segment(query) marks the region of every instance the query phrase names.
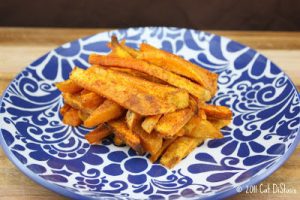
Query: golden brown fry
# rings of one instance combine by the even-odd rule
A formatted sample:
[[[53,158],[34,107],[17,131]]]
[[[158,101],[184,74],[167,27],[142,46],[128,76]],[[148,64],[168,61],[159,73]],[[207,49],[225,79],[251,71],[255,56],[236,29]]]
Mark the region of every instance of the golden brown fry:
[[[139,125],[134,127],[133,131],[141,140],[142,145],[145,150],[151,154],[155,154],[161,148],[163,139],[159,134],[153,132],[149,134],[150,133],[147,133],[141,128],[140,123]]]
[[[84,112],[89,114],[92,113],[95,108],[91,108],[82,106],[80,94],[78,93],[74,94],[66,93],[62,93],[63,98],[65,103],[66,103],[72,107],[78,110],[80,110]]]
[[[133,57],[135,58],[136,57],[140,54],[140,51],[137,50],[130,47],[125,44],[125,41],[122,41],[119,45],[128,53]]]
[[[161,137],[156,133],[149,134],[144,131],[141,126],[142,116],[141,116],[138,114],[128,110],[126,114],[126,121],[129,128],[141,139],[141,143],[144,149],[151,154],[154,154],[161,148],[162,144],[162,137]]]
[[[80,119],[78,114],[78,110],[71,107],[68,111],[64,113],[63,119],[63,123],[71,126],[78,126],[82,123],[81,119]]]
[[[144,79],[151,82],[167,85],[166,82],[163,81],[153,76],[151,76],[147,74],[136,70],[125,68],[113,67],[109,67],[109,69],[120,73],[125,73],[125,74],[133,76],[139,78]]]
[[[67,81],[60,82],[55,84],[58,89],[62,92],[65,93],[69,93],[73,94],[81,91],[82,89],[82,87],[81,87],[76,84],[71,80],[65,80]]]
[[[115,134],[113,141],[116,146],[120,146],[126,144],[116,135]]]
[[[128,58],[129,57],[130,59],[131,55],[128,52],[121,47],[116,37],[114,36],[112,36],[111,39],[111,41],[108,46],[112,49],[112,52],[108,55],[113,56],[115,56],[124,58]]]
[[[83,121],[85,121],[89,116],[89,114],[84,112],[81,110],[78,111],[79,118]]]
[[[114,102],[110,100],[105,100],[104,103],[99,106],[96,110],[92,112],[88,118],[84,121],[84,126],[87,127],[93,127],[97,125],[102,123],[107,122],[110,120],[115,119],[121,116],[124,110],[121,106]]]
[[[93,72],[97,73],[97,75],[104,76],[108,79],[120,83],[118,84],[123,84],[127,86],[130,86],[137,89],[147,93],[148,94],[156,96],[162,98],[168,102],[168,103],[173,104],[178,108],[184,108],[188,106],[189,102],[189,100],[188,93],[180,89],[169,86],[151,82],[146,80],[122,73],[111,70],[98,67],[93,69]]]
[[[204,138],[202,139],[211,138],[216,139],[221,138],[223,137],[222,133],[212,125],[209,121],[205,120],[203,120],[197,116],[196,116],[192,118],[185,128],[185,136],[187,136],[195,138]]]
[[[147,116],[144,120],[141,125],[144,130],[148,133],[151,133],[152,131],[155,127],[162,115],[160,113],[159,115]]]
[[[164,139],[163,143],[161,147],[155,154],[151,154],[150,161],[153,163],[160,157],[169,146],[170,145],[174,142],[177,137],[172,137],[174,138]]]
[[[85,139],[90,143],[88,144],[99,144],[102,140],[103,139],[108,136],[112,133],[110,129],[105,125],[102,124],[97,127],[97,128],[90,132],[85,135]]]
[[[80,96],[81,100],[81,103],[83,107],[88,108],[92,110],[96,109],[97,107],[105,101],[105,98],[102,97],[93,92],[87,92],[89,93],[84,93],[83,95],[82,92]]]
[[[144,151],[141,144],[140,138],[131,131],[127,126],[125,121],[121,119],[119,120],[117,120],[108,122],[109,125],[112,129],[115,135],[116,135],[123,141],[133,149],[139,153],[139,154],[143,154],[144,152]]]
[[[209,120],[212,125],[217,129],[220,129],[224,127],[229,125],[231,122],[231,120],[223,120],[211,119]]]
[[[142,43],[140,48],[142,52],[137,57],[138,59],[142,59],[159,66],[167,70],[171,71],[175,73],[189,78],[197,82],[205,88],[209,90],[214,95],[217,89],[216,81],[217,75],[188,61],[184,59],[179,56],[175,55],[160,49],[158,49],[148,44]]]
[[[199,108],[205,112],[208,118],[230,120],[232,119],[232,114],[231,110],[227,107],[223,106],[213,105],[203,103],[199,105]]]
[[[141,115],[153,115],[175,111],[179,107],[173,104],[175,103],[170,101],[175,98],[176,100],[175,95],[170,94],[169,99],[165,99],[156,95],[151,95],[139,89],[134,88],[128,85],[122,84],[106,77],[95,75],[95,73],[77,68],[71,73],[70,78],[76,83],[85,88],[118,103],[120,105],[137,113]]]
[[[89,55],[89,63],[97,65],[112,66],[127,68],[138,70],[160,79],[167,82],[172,85],[185,90],[191,94],[195,96],[200,100],[207,101],[211,98],[210,92],[199,85],[187,79],[173,73],[155,65],[146,62],[141,60],[130,58],[121,58],[117,57],[105,56],[94,54]]]
[[[60,109],[60,111],[59,111],[62,116],[64,116],[64,114],[72,107],[70,105],[66,104],[64,104]]]
[[[135,127],[140,125],[140,122],[142,118],[142,116],[132,111],[128,110],[126,113],[126,117],[125,117],[127,125],[129,128],[129,129],[133,130],[134,128]]]
[[[201,143],[203,142],[203,139],[201,138],[192,138],[184,136],[178,138],[168,147],[166,151],[162,156],[160,160],[160,163],[169,168],[171,168],[173,167],[184,158],[192,151]]]
[[[183,109],[170,113],[168,113],[162,116],[158,122],[155,127],[155,130],[160,133],[163,137],[171,137],[175,135],[192,117],[194,114],[194,112],[189,108],[185,108],[187,109]]]

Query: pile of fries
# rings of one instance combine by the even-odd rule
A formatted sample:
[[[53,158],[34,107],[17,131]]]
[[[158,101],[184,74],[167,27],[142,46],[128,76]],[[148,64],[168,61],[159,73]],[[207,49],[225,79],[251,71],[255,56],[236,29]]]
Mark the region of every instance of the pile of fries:
[[[89,56],[90,67],[85,70],[75,67],[68,80],[56,84],[57,88],[61,91],[65,104],[60,110],[64,123],[73,126],[82,125],[89,128],[96,128],[84,136],[90,144],[99,144],[106,137],[113,135],[114,144],[118,146],[126,144],[140,154],[150,153],[150,160],[155,163],[160,157],[160,163],[170,169],[174,166],[207,138],[216,139],[224,137],[219,129],[229,124],[232,118],[232,113],[227,107],[205,104],[215,95],[217,88],[217,75],[177,56],[144,43],[140,45],[140,49],[138,50],[126,46],[125,41],[120,42],[113,36],[111,42],[107,44],[112,50],[109,55],[101,55],[93,54]]]

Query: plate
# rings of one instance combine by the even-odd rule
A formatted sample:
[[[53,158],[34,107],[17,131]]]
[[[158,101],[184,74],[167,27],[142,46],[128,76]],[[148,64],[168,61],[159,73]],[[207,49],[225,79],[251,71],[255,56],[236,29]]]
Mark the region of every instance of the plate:
[[[9,159],[26,175],[38,183],[53,191],[74,199],[88,199],[105,197],[115,199],[190,199],[209,198],[214,199],[227,197],[243,190],[248,186],[258,183],[275,171],[285,162],[299,143],[300,107],[298,91],[284,72],[268,59],[254,50],[227,38],[204,32],[187,29],[156,27],[132,28],[102,33],[76,40],[51,51],[28,66],[13,80],[4,93],[0,105],[1,145]],[[62,98],[53,83],[67,79],[70,72],[74,66],[85,68],[89,66],[87,60],[90,53],[108,54],[109,50],[106,45],[112,35],[116,35],[120,39],[126,39],[129,46],[136,48],[142,41],[174,53],[219,74],[218,84],[219,90],[211,102],[215,104],[229,106],[235,114],[232,123],[222,130],[225,138],[217,140],[207,140],[170,171],[157,163],[151,164],[145,156],[140,156],[127,147],[117,147],[107,138],[102,145],[90,146],[83,137],[89,130],[83,127],[74,128],[63,124],[58,111],[63,103]]]

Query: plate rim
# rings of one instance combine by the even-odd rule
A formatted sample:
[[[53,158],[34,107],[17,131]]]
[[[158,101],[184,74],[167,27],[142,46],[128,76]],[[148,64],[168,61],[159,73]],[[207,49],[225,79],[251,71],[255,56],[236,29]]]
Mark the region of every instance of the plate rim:
[[[0,126],[0,145],[5,154],[12,163],[26,176],[41,186],[54,192],[60,195],[74,199],[88,200],[96,198],[84,196],[80,194],[70,191],[63,187],[59,186],[54,183],[47,181],[38,175],[27,168],[25,166],[21,161],[16,158],[13,153],[9,150],[7,145],[3,137],[3,134]],[[266,173],[252,177],[246,182],[239,186],[238,187],[242,190],[237,191],[237,186],[230,189],[205,197],[198,199],[223,199],[242,192],[247,188],[253,185],[255,185],[262,181],[271,175],[281,167],[289,158],[296,149],[300,142],[300,127],[293,142],[286,153],[281,156],[279,160],[266,171]],[[209,32],[190,28],[179,27],[165,26],[141,26],[137,27],[132,27],[116,29],[112,29],[108,31],[101,32],[97,32],[93,34],[89,35],[67,42],[56,47],[52,49],[33,61],[28,65],[23,68],[12,80],[5,89],[0,97],[0,106],[6,93],[11,84],[29,65],[37,60],[41,57],[58,48],[65,44],[95,35],[103,33],[107,33],[115,31],[132,29],[133,28],[174,28],[182,30],[189,30],[197,32],[203,32],[212,34],[222,38],[225,38],[238,44],[249,48],[253,50],[269,60],[282,72],[283,72],[286,77],[298,94],[299,103],[300,105],[300,92],[298,92],[297,88],[288,75],[278,65],[262,54],[257,50],[249,46],[243,44],[237,41],[224,36]]]

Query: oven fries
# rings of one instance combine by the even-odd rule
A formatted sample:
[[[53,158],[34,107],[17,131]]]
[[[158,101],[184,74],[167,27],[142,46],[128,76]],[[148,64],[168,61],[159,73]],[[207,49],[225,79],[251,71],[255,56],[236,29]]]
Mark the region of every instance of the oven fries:
[[[224,137],[219,129],[231,124],[232,112],[225,106],[212,105],[205,103],[213,97],[217,90],[217,81],[218,75],[181,58],[181,57],[156,48],[147,44],[141,44],[140,51],[127,46],[124,40],[120,44],[114,35],[108,45],[112,51],[107,55],[90,54],[89,59],[90,67],[86,70],[76,67],[71,71],[69,79],[55,84],[62,93],[64,104],[59,111],[62,117],[62,122],[71,126],[82,126],[95,129],[85,135],[86,140],[92,145],[100,144],[103,139],[109,136],[113,141],[112,145],[121,146],[127,145],[141,155],[149,152],[151,162],[159,161],[163,165],[169,168],[173,167],[183,159],[206,139],[216,139]]]

